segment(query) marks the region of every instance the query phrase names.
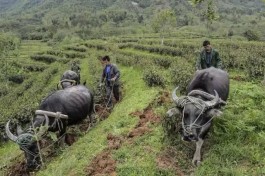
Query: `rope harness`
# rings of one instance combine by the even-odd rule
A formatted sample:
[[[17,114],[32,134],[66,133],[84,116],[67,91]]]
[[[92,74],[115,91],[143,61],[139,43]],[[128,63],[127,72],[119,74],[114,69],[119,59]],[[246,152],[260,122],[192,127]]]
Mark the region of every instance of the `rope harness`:
[[[214,117],[214,116],[204,124],[202,125],[200,125],[196,124],[196,123],[200,116],[204,113],[207,108],[206,104],[201,99],[194,97],[190,96],[186,96],[182,98],[179,103],[182,108],[183,106],[182,117],[182,127],[186,133],[190,134],[192,133],[192,129],[202,128],[212,121],[212,120]],[[184,117],[185,107],[187,104],[191,104],[193,105],[197,108],[201,110],[199,115],[196,118],[191,124],[187,125],[184,124]]]
[[[29,154],[34,157],[33,159],[33,163],[37,163],[36,160],[39,156],[42,165],[44,164],[43,161],[40,148],[38,137],[38,134],[36,133],[37,129],[31,128],[29,128],[26,133],[19,135],[16,141],[15,142],[19,145],[22,150],[28,154]],[[40,110],[36,110],[35,114],[38,115],[42,115],[56,118],[52,126],[56,125],[57,123],[60,132],[63,128],[63,124],[61,119],[68,119],[68,116],[63,114],[59,112],[54,113],[54,112]],[[40,152],[36,153],[33,152],[28,149],[32,144],[33,144],[35,137],[36,139],[38,150]],[[55,144],[55,142],[57,142],[66,134],[64,133],[59,139],[50,145],[43,149],[48,148]],[[37,168],[41,166],[40,164],[37,164]],[[32,120],[32,125],[34,128],[34,124]],[[1,169],[4,168],[6,167],[1,167]],[[14,158],[16,158],[20,156],[20,155],[18,156]]]
[[[76,85],[78,83],[74,80],[66,79],[62,79],[64,80],[59,81],[60,84],[64,82],[69,82],[73,84],[71,85]]]
[[[60,81],[59,82],[57,85],[57,89],[59,89],[59,84],[62,88],[62,83],[67,82],[71,83],[72,87],[73,86],[77,85],[77,82],[74,80],[66,79],[64,79]]]

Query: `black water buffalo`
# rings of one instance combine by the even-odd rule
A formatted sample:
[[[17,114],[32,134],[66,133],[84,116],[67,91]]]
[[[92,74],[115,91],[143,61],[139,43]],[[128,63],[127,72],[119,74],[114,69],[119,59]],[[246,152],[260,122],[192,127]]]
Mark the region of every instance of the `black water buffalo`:
[[[64,72],[60,80],[60,83],[63,89],[71,86],[80,84],[80,78],[76,72],[69,70],[68,70]],[[59,89],[58,86],[57,89]]]
[[[79,122],[92,114],[94,104],[93,99],[93,95],[89,89],[82,85],[77,85],[62,90],[58,90],[51,94],[42,101],[37,111],[33,121],[33,129],[37,129],[37,127],[41,127],[45,124],[48,131],[59,131],[59,135],[62,136],[66,131],[67,125],[75,124]],[[31,129],[26,132],[22,132],[21,130],[17,130],[18,135],[17,136],[11,133],[9,126],[10,124],[10,120],[6,125],[6,133],[9,138],[13,141],[19,144],[20,148],[25,152],[25,156],[27,161],[27,165],[29,170],[36,169],[41,166],[40,160],[39,151],[37,146],[36,137]]]
[[[182,139],[188,141],[196,141],[196,150],[192,161],[194,165],[199,165],[201,160],[201,148],[203,144],[205,136],[209,130],[214,116],[219,116],[223,113],[220,110],[221,105],[226,105],[225,101],[227,100],[229,92],[229,80],[228,73],[220,69],[214,68],[212,67],[207,69],[201,70],[196,72],[193,78],[188,87],[188,92],[186,96],[177,97],[176,92],[177,88],[173,91],[172,96],[173,100],[176,104],[176,108],[172,108],[167,112],[168,116],[178,115],[181,117],[181,121],[182,127],[181,126]]]

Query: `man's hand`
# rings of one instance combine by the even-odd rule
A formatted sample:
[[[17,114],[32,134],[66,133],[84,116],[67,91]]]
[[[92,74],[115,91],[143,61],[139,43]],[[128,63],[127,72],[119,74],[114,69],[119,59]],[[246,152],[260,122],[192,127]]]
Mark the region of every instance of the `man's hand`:
[[[104,85],[105,84],[101,83],[100,82],[99,87],[103,87]]]
[[[116,79],[116,77],[110,79],[112,80],[110,81],[114,82]]]

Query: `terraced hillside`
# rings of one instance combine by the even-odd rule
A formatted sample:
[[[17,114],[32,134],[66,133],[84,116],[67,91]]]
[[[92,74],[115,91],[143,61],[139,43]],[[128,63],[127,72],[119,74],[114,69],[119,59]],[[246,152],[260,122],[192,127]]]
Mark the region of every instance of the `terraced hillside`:
[[[193,73],[196,53],[200,50],[200,46],[203,39],[187,39],[169,38],[164,40],[164,46],[160,46],[160,40],[155,37],[143,38],[133,36],[124,38],[112,38],[105,40],[91,40],[49,48],[43,43],[35,42],[34,47],[27,47],[33,44],[32,42],[23,42],[18,55],[17,63],[23,64],[42,65],[45,69],[41,71],[30,71],[23,67],[14,67],[20,70],[25,75],[25,80],[19,84],[10,82],[5,83],[11,87],[7,94],[1,97],[1,108],[5,109],[1,115],[2,126],[10,117],[24,122],[28,122],[41,99],[55,89],[61,74],[68,68],[73,59],[79,60],[81,67],[81,82],[86,80],[88,85],[96,90],[102,67],[97,58],[104,55],[109,55],[113,62],[117,63],[122,72],[122,99],[114,108],[108,118],[98,123],[90,130],[81,134],[77,142],[70,146],[59,148],[58,154],[44,161],[45,165],[36,175],[95,175],[99,174],[112,175],[244,175],[260,175],[265,174],[265,153],[263,149],[265,139],[264,126],[264,110],[265,106],[264,87],[261,83],[264,75],[265,61],[263,51],[265,47],[264,43],[224,40],[216,39],[212,40],[213,45],[218,49],[224,62],[225,69],[229,72],[231,84],[228,105],[223,109],[224,115],[218,119],[214,119],[214,124],[203,150],[203,161],[201,166],[197,167],[192,166],[191,161],[194,150],[193,146],[182,142],[178,134],[169,134],[165,124],[168,120],[164,115],[168,108],[172,106],[170,94],[172,89],[179,84],[182,94]],[[1,148],[0,173],[4,175],[23,173],[27,174],[20,164],[24,161],[22,156],[16,161],[12,160],[20,153],[15,144],[4,143]]]
[[[206,29],[207,17],[205,14],[207,11],[207,1],[195,7],[187,0],[176,1],[172,0],[155,1],[149,0],[142,1],[138,0],[133,1],[115,0],[89,0],[85,1],[55,0],[0,0],[0,12],[1,16],[0,23],[0,27],[2,31],[17,33],[22,39],[29,39],[62,41],[62,39],[74,36],[78,36],[84,39],[124,34],[147,33],[156,31],[156,29],[152,29],[152,24],[156,16],[160,10],[171,10],[176,18],[172,25],[171,32],[177,28],[183,31],[191,31],[199,33],[206,36],[211,35],[218,35],[224,37],[233,37],[238,38],[239,36],[248,38],[251,40],[264,40],[264,13],[265,6],[262,0],[236,0],[214,1],[212,6],[214,18],[213,23],[210,27],[210,30]]]

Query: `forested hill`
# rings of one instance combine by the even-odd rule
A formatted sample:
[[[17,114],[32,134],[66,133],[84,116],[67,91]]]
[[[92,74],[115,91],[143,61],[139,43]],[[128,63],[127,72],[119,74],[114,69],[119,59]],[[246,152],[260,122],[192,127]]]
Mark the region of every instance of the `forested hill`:
[[[22,38],[28,39],[29,38],[52,38],[54,35],[74,33],[84,38],[91,36],[101,36],[101,32],[107,35],[111,35],[131,33],[136,33],[144,30],[148,30],[148,27],[157,12],[162,9],[169,9],[175,12],[176,18],[176,28],[200,26],[205,22],[204,12],[207,4],[203,4],[194,8],[188,0],[136,0],[132,1],[126,0],[40,0],[0,0],[0,27],[1,31],[15,31],[22,35]],[[221,27],[232,28],[234,33],[240,33],[245,32],[241,29],[246,29],[250,28],[264,34],[258,29],[264,27],[264,22],[260,23],[265,17],[265,3],[260,0],[227,0],[219,1],[215,0],[213,6],[216,13],[216,19],[211,30],[216,32]]]

